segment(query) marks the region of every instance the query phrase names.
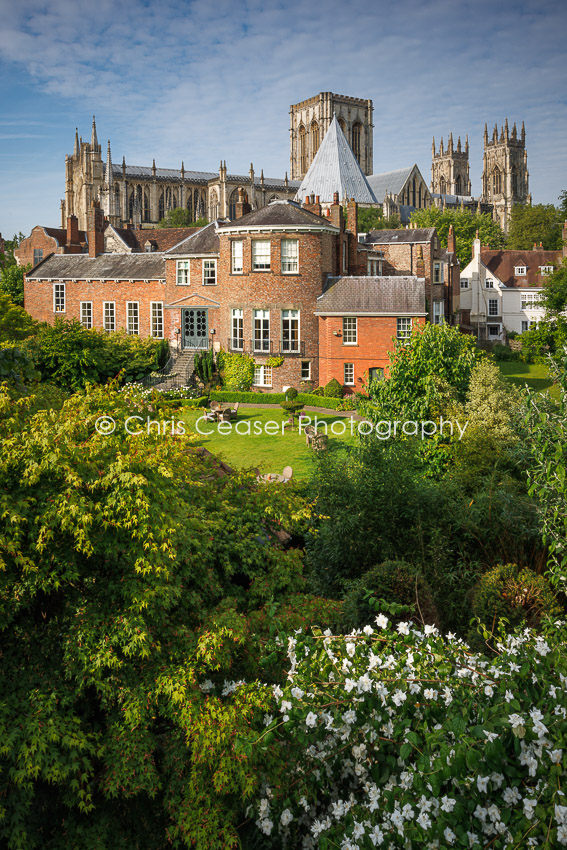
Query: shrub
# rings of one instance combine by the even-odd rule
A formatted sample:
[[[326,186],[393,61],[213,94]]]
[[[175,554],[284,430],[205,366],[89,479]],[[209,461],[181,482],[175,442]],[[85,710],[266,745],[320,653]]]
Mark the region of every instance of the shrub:
[[[227,389],[239,391],[246,391],[250,389],[254,379],[254,372],[255,366],[254,359],[248,355],[222,351],[217,356],[217,363],[223,379],[223,384]]]
[[[386,561],[372,568],[351,585],[343,604],[343,622],[346,629],[362,628],[365,624],[372,622],[377,613],[383,610],[382,601],[389,603],[394,602],[410,607],[412,611],[412,620],[429,624],[440,624],[438,614],[429,585],[418,568],[404,561]]]
[[[344,389],[342,385],[334,378],[325,385],[324,392],[325,397],[341,399],[344,394]]]
[[[519,360],[519,352],[513,350],[509,347],[505,345],[501,344],[496,344],[491,352],[493,356],[496,361],[508,361]]]
[[[288,387],[288,388],[285,393],[286,399],[287,400],[292,401],[296,399],[298,395],[298,390],[293,387]]]
[[[545,578],[526,568],[520,568],[517,564],[498,565],[483,576],[473,592],[472,603],[473,612],[482,623],[492,630],[500,618],[506,618],[512,626],[526,625],[530,627],[539,627],[543,616],[560,617],[563,611],[551,587]]]
[[[324,396],[324,388],[320,386],[319,386],[311,392],[312,395],[323,396]]]
[[[238,401],[244,404],[269,404],[278,405],[282,403],[286,398],[284,393],[261,393],[259,390],[247,392],[232,391],[228,390],[212,390],[210,393],[211,400],[226,402],[234,402]],[[304,406],[308,406],[334,410],[340,410],[343,403],[341,400],[330,398],[324,398],[315,394],[299,393],[296,398],[296,401],[301,402]]]
[[[212,349],[199,351],[194,360],[194,369],[198,377],[205,386],[210,384],[213,381],[215,369],[214,356]]]

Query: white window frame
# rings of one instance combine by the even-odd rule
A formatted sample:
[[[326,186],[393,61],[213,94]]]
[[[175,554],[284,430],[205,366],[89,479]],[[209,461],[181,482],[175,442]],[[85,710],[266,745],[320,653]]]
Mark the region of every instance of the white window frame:
[[[514,271],[516,276],[526,276],[527,274],[527,266],[523,265],[519,266],[521,265],[515,267]]]
[[[281,239],[281,270],[282,274],[297,274],[299,269],[299,239]]]
[[[433,284],[444,284],[444,263],[441,261],[434,261],[433,268]]]
[[[301,350],[300,321],[300,310],[281,310],[281,350],[282,354],[289,353],[297,353]],[[284,329],[287,321],[290,323],[288,329],[288,334],[290,345],[292,338],[292,322],[297,320],[297,347],[292,347],[284,348]]]
[[[345,386],[354,386],[355,384],[354,367],[354,363],[345,363],[343,364],[344,368],[344,382],[343,382]]]
[[[116,307],[114,301],[103,301],[103,327],[104,331],[109,332],[114,332],[116,329]],[[112,306],[112,327],[107,327],[108,323],[106,319],[110,317],[110,311],[107,317],[107,306]]]
[[[243,274],[243,240],[233,240],[231,243],[231,274]],[[237,251],[237,246],[239,247]]]
[[[542,265],[544,266],[540,266],[540,274],[544,276],[551,274],[555,271],[555,267],[552,265]]]
[[[270,314],[269,310],[253,310],[253,347],[256,352],[264,351],[269,353],[271,341],[270,334]],[[264,335],[267,329],[267,337]]]
[[[269,239],[252,239],[252,271],[269,271],[271,268],[271,245]]]
[[[396,335],[396,339],[401,342],[407,345],[411,338],[413,327],[412,317],[398,317],[396,320],[397,324]]]
[[[499,325],[498,325],[491,324],[487,326],[488,328],[488,337],[491,338],[496,338],[500,336],[501,330]],[[495,334],[491,332],[494,327],[496,330]]]
[[[272,367],[264,364],[255,364],[254,371],[254,386],[267,387],[272,388]]]
[[[521,298],[521,309],[526,310],[540,309],[543,306],[542,301],[542,294],[538,293],[522,293]]]
[[[496,299],[488,299],[487,312],[488,317],[496,317],[500,315],[499,305],[499,301],[496,297]]]
[[[63,281],[58,283],[54,283],[53,288],[53,313],[66,313],[66,285]]]
[[[311,361],[301,361],[301,380],[311,380]]]
[[[369,256],[367,258],[367,276],[382,276],[382,258]]]
[[[352,317],[342,317],[342,323],[343,345],[357,345],[357,317]]]
[[[202,266],[202,281],[203,285],[208,286],[217,285],[217,261],[215,257],[211,259],[203,259]]]
[[[233,308],[231,311],[231,349],[237,351],[243,351],[244,347],[243,313],[242,308]]]
[[[486,279],[485,280],[485,288],[488,289],[494,289],[494,280],[489,278],[488,278]]]
[[[126,330],[128,335],[132,335],[139,336],[140,322],[140,314],[139,301],[126,301]],[[136,309],[136,329],[134,330],[131,325],[131,318],[134,318],[134,316],[130,314],[130,307],[135,305]]]
[[[463,289],[469,289],[469,279],[467,278],[461,278],[460,281],[460,288]]]
[[[433,324],[443,324],[445,319],[444,308],[444,302],[438,300],[433,302],[433,317],[432,315]]]
[[[521,323],[521,333],[527,332],[529,329],[530,325],[530,321],[528,320],[522,320]]]
[[[176,267],[176,284],[186,286],[190,285],[190,260],[177,260]]]
[[[164,339],[164,303],[162,302],[150,301],[150,337],[157,339]],[[154,310],[159,307],[158,311]]]
[[[80,319],[82,326],[86,329],[92,329],[93,325],[93,301],[80,301]],[[84,308],[90,308],[87,310]]]

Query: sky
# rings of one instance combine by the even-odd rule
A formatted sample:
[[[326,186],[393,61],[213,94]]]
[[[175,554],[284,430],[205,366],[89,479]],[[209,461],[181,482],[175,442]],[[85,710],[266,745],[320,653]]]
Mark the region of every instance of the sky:
[[[96,0],[0,0],[0,232],[7,238],[20,231],[27,235],[34,225],[60,226],[60,202],[65,190],[65,154],[72,153],[75,128],[88,141],[94,113],[104,158],[109,138],[113,161],[131,164],[175,168],[216,171],[222,158],[230,173],[247,174],[251,162],[268,177],[282,177],[289,168],[289,106],[323,91],[374,100],[374,173],[417,164],[429,185],[432,137],[469,135],[472,193],[480,194],[484,126],[525,121],[530,185],[534,203],[554,203],[567,184],[567,3],[545,0],[341,0],[308,3],[304,0]]]

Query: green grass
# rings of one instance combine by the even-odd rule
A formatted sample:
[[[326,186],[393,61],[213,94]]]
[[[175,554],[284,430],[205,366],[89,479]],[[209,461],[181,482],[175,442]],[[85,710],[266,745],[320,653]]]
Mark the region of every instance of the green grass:
[[[238,420],[232,422],[232,433],[224,434],[218,432],[216,423],[203,422],[199,424],[200,431],[212,431],[211,435],[201,436],[196,431],[196,422],[203,411],[183,410],[183,419],[189,428],[198,438],[194,444],[202,446],[236,469],[258,468],[261,473],[281,473],[284,467],[292,466],[294,478],[304,479],[310,477],[313,471],[313,452],[306,444],[305,433],[299,433],[297,424],[292,432],[287,427],[282,435],[283,412],[279,409],[254,409],[240,406],[238,413]],[[310,414],[313,423],[316,416],[319,423],[327,422],[330,452],[347,452],[349,446],[355,445],[356,437],[350,435],[351,419],[327,414]],[[345,424],[345,435],[334,435],[330,429],[331,424],[336,422]],[[267,422],[277,423],[278,434],[265,434],[264,427]],[[236,424],[241,431],[250,428],[250,434],[236,432]],[[255,424],[263,430],[261,434],[254,434]]]
[[[502,374],[511,382],[522,388],[527,384],[531,388],[537,391],[549,391],[552,398],[559,399],[559,387],[552,383],[547,365],[543,364],[527,364],[520,361],[499,361],[498,365]]]

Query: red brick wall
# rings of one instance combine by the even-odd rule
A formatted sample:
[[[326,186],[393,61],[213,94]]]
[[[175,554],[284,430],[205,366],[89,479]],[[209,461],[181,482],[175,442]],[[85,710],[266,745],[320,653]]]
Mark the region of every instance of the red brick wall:
[[[42,226],[37,225],[33,228],[29,237],[23,240],[18,249],[14,252],[19,266],[34,265],[34,249],[39,249],[43,250],[43,259],[47,258],[47,256],[57,251],[58,245],[57,241],[46,234]]]
[[[344,345],[342,334],[343,327],[342,317],[329,316],[319,318],[320,353],[319,358],[319,376],[322,387],[334,377],[340,384],[344,384],[344,363],[354,363],[354,386],[344,388],[347,393],[361,391],[368,377],[368,370],[372,367],[384,368],[385,378],[389,373],[390,360],[388,354],[395,346],[394,340],[397,332],[397,322],[396,317],[359,316],[357,323],[357,344]],[[412,323],[422,325],[425,321],[423,317],[415,317]]]

